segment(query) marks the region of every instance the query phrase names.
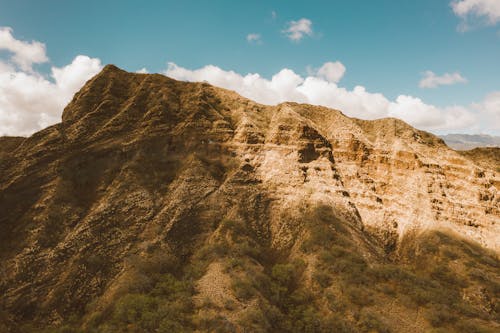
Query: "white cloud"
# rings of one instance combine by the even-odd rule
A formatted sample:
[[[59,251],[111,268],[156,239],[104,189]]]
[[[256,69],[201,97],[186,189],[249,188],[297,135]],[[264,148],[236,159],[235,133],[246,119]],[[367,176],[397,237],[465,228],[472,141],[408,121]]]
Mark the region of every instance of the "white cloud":
[[[72,95],[82,87],[85,82],[101,70],[102,66],[100,60],[96,58],[91,58],[87,56],[80,55],[75,57],[72,63],[61,68],[52,67],[52,76],[54,79],[56,85],[66,98],[68,96],[72,97]]]
[[[13,47],[19,55],[18,59],[25,59],[21,61],[15,61],[19,68],[13,66],[0,60],[0,135],[29,135],[37,131],[60,121],[63,109],[78,89],[91,77],[102,69],[101,60],[80,55],[74,58],[73,62],[63,67],[52,67],[50,80],[31,68],[31,64],[38,62],[46,61],[34,51],[27,51],[22,47]],[[15,40],[10,42],[10,45],[28,45],[43,45],[37,42],[27,43]],[[12,29],[5,30],[11,35]]]
[[[246,36],[246,38],[247,42],[252,43],[261,43],[261,35],[256,33],[251,33]]]
[[[136,73],[143,74],[147,74],[150,72],[147,70],[148,69],[144,67],[136,71]]]
[[[477,115],[466,108],[461,106],[452,106],[441,108],[424,103],[421,99],[411,96],[403,95],[399,95],[395,101],[391,102],[388,111],[388,116],[395,117],[403,120],[417,128],[434,131],[469,130],[477,128]]]
[[[313,36],[312,21],[306,18],[302,18],[297,21],[291,21],[287,23],[287,28],[283,32],[291,41],[298,42],[306,36]]]
[[[192,81],[206,81],[217,86],[237,91],[244,96],[265,104],[275,104],[288,99],[306,102],[306,97],[296,90],[296,86],[303,82],[303,78],[288,69],[283,69],[273,76],[271,80],[266,79],[257,74],[248,74],[243,76],[233,71],[225,71],[216,66],[209,65],[197,70],[190,70],[179,66],[170,62],[164,74],[171,77],[179,80]]]
[[[487,19],[486,20],[487,23],[493,25],[500,22],[500,0],[455,0],[450,4],[455,14],[463,19],[467,19],[467,17],[474,17]]]
[[[479,103],[472,104],[472,108],[476,110],[480,115],[481,127],[490,129],[490,133],[496,131],[497,136],[500,132],[500,91],[496,91],[487,95],[484,100]]]
[[[246,97],[261,103],[273,105],[286,101],[291,101],[321,105],[341,110],[348,116],[366,119],[374,119],[384,117],[395,117],[401,119],[418,128],[436,132],[487,132],[494,133],[500,131],[500,91],[487,96],[484,101],[468,106],[462,106],[454,105],[446,107],[440,107],[428,104],[416,97],[405,95],[401,95],[391,101],[382,94],[369,92],[362,86],[356,86],[352,90],[339,86],[335,80],[341,78],[340,71],[336,71],[337,76],[318,75],[319,70],[310,72],[308,76],[304,78],[289,69],[283,69],[269,79],[263,77],[257,73],[241,75],[233,71],[226,71],[216,66],[210,65],[194,70],[187,69],[169,62],[165,75],[181,80],[190,81],[206,81],[217,86],[233,90]],[[331,68],[331,65],[324,65],[320,68]]]
[[[463,77],[459,72],[451,73],[446,73],[440,76],[436,75],[434,72],[430,71],[423,72],[424,76],[419,83],[419,87],[424,88],[435,88],[441,85],[451,85],[459,83],[466,83],[467,79]]]
[[[33,64],[37,64],[46,62],[49,60],[46,54],[45,45],[42,43],[35,41],[27,42],[15,39],[12,34],[12,29],[8,27],[0,27],[0,51],[5,50],[12,53],[11,61],[25,71],[30,71]]]
[[[271,10],[271,16],[274,21],[277,17],[277,12],[273,10],[272,12]]]
[[[18,71],[0,72],[0,135],[29,135],[48,126],[59,122],[64,108],[74,95],[88,79],[100,71],[102,67],[100,61],[86,56],[78,56],[68,65],[60,68],[52,67],[51,74],[53,81],[47,79],[38,73]]]
[[[0,74],[3,73],[7,72],[14,71],[14,67],[9,64],[5,63],[0,60]]]
[[[337,83],[341,80],[345,73],[346,69],[344,65],[341,62],[338,61],[334,62],[328,62],[324,63],[321,67],[317,69],[309,67],[308,66],[307,71],[310,76],[314,76],[322,78],[329,82]]]

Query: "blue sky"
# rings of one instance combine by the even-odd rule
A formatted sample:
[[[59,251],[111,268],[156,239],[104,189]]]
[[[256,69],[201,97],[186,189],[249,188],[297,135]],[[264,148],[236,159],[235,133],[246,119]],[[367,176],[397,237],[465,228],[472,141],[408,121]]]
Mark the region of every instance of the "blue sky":
[[[418,0],[268,1],[56,1],[0,0],[0,27],[10,27],[16,40],[28,42],[37,41],[45,44],[48,61],[33,64],[32,69],[51,79],[51,67],[64,67],[79,55],[99,59],[102,64],[113,63],[131,72],[146,67],[149,72],[164,72],[168,61],[191,71],[209,65],[241,74],[256,73],[267,80],[286,67],[304,78],[311,74],[306,68],[319,68],[327,62],[342,62],[346,70],[338,85],[350,90],[361,84],[367,91],[382,94],[391,102],[401,95],[415,96],[427,104],[440,108],[460,106],[470,109],[472,104],[483,103],[485,97],[500,90],[500,13],[495,12],[499,6],[488,2],[500,0]],[[418,85],[426,71],[431,71],[438,77],[455,74],[462,78],[454,84],[442,85],[432,88],[423,88]],[[301,40],[290,40],[284,31],[301,19],[308,19],[310,33],[303,33]],[[7,62],[13,50],[3,50],[0,44],[0,58]],[[465,14],[458,13],[451,5],[464,1]],[[496,134],[500,129],[487,129],[477,125],[473,130]],[[248,42],[248,34],[259,34],[259,40]],[[484,1],[484,9],[473,4]],[[183,75],[184,80],[194,77]]]

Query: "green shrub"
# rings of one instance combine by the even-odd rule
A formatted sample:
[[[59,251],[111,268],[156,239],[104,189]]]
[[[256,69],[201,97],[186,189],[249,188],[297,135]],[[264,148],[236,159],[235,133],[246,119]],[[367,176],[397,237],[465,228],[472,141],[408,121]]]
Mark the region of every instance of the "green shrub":
[[[497,332],[497,330],[485,326],[479,323],[470,321],[461,320],[453,324],[453,326],[457,332],[478,333],[492,333]]]
[[[155,296],[160,296],[167,299],[174,300],[177,298],[185,298],[190,296],[193,292],[191,289],[192,287],[190,283],[186,281],[181,281],[176,279],[173,275],[169,274],[163,274],[159,279],[152,291],[151,294]]]
[[[180,265],[179,261],[177,257],[169,253],[159,249],[152,250],[147,257],[140,257],[136,255],[133,255],[127,258],[127,262],[137,271],[143,274],[150,275],[162,274],[167,273],[177,272]]]
[[[232,289],[238,299],[245,301],[247,301],[254,297],[256,293],[255,289],[251,283],[245,280],[236,277],[232,283]]]
[[[74,327],[67,325],[63,325],[63,326],[56,328],[50,328],[43,331],[43,333],[83,333],[84,331]],[[32,331],[30,332],[36,332],[34,331],[36,330]]]
[[[347,333],[355,332],[356,331],[354,327],[339,314],[335,313],[330,315],[326,316],[326,318],[322,319],[322,324],[323,330],[324,332]]]
[[[446,306],[436,306],[426,311],[425,317],[433,327],[441,327],[447,325],[452,322],[456,320],[457,318],[453,310]]]
[[[246,239],[235,244],[236,250],[233,252],[241,257],[245,257],[246,256],[254,259],[260,261],[262,261],[262,251],[259,245],[254,242],[247,241]]]
[[[438,264],[430,273],[430,277],[442,284],[448,284],[454,286],[466,287],[467,285],[465,281],[465,280],[457,278],[455,274],[450,271],[446,265],[442,264]]]
[[[253,307],[246,310],[238,322],[244,329],[244,331],[255,332],[260,332],[264,333],[270,331],[271,325],[268,320],[262,309]]]
[[[316,308],[310,305],[304,305],[306,304],[294,307],[291,314],[293,322],[292,332],[316,333],[317,332],[326,332],[325,327],[322,327],[322,321]]]
[[[358,322],[360,328],[362,332],[370,332],[385,333],[389,333],[390,329],[373,313],[371,313],[367,311],[362,311]]]
[[[227,318],[221,315],[214,315],[210,313],[199,318],[195,319],[197,329],[202,332],[227,333],[237,333],[237,327],[229,321],[228,322]],[[175,332],[174,330],[169,332]]]
[[[351,240],[349,239],[350,235],[348,230],[344,223],[335,215],[331,207],[323,205],[321,205],[313,209],[310,213],[305,216],[304,221],[307,229],[309,233],[309,237],[302,243],[301,248],[304,252],[309,253],[315,249],[328,248],[334,245],[345,246],[351,246],[352,244]]]
[[[330,274],[327,273],[323,271],[317,271],[313,276],[313,277],[318,284],[323,288],[327,288],[331,283],[331,279]]]
[[[365,287],[360,286],[356,287],[355,286],[345,285],[344,288],[345,292],[349,299],[352,303],[361,307],[362,307],[374,304],[374,301],[373,292]]]
[[[81,262],[89,273],[94,274],[98,273],[99,272],[107,270],[109,266],[108,258],[106,256],[97,254],[91,254],[93,255],[86,256],[81,259]]]
[[[244,236],[248,235],[248,230],[246,226],[245,226],[243,222],[234,220],[227,219],[223,219],[220,224],[219,230],[223,233],[226,232],[230,232],[232,236],[233,237],[237,237]]]
[[[292,288],[293,284],[296,280],[298,273],[295,266],[291,264],[277,264],[272,267],[271,276],[277,283],[287,288]]]
[[[442,248],[441,251],[442,256],[446,258],[448,260],[455,260],[459,258],[460,258],[459,254],[455,252],[448,248]]]
[[[158,305],[157,299],[147,295],[135,294],[130,294],[125,296],[117,302],[113,316],[114,322],[118,323],[122,323],[126,326],[131,325],[140,329],[152,331],[158,327],[160,319],[160,316],[157,311]]]

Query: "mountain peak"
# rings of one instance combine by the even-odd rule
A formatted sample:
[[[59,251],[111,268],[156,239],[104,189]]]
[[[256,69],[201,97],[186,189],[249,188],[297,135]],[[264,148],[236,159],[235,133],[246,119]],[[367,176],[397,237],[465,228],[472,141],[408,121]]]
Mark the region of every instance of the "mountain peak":
[[[124,97],[126,92],[122,90],[135,82],[137,83],[141,80],[134,74],[121,69],[114,65],[108,64],[96,75],[85,83],[85,84],[75,95],[72,100],[63,111],[62,119],[65,124],[73,123],[84,119],[104,102]]]
[[[104,66],[100,73],[100,74],[111,73],[116,72],[127,73],[126,71],[113,64],[108,64]]]

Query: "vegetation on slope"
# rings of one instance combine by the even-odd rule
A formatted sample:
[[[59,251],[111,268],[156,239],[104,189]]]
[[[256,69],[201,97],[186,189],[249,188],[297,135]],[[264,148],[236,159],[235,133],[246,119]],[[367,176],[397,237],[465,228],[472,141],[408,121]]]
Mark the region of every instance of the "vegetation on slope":
[[[416,331],[443,332],[493,332],[498,328],[500,303],[499,262],[495,255],[474,244],[447,233],[435,231],[403,240],[398,253],[392,260],[366,252],[366,246],[360,243],[352,226],[337,217],[329,207],[321,206],[303,216],[303,236],[292,249],[277,251],[267,242],[259,238],[251,227],[241,221],[225,219],[214,225],[214,231],[198,249],[184,261],[171,253],[153,250],[148,258],[129,257],[131,277],[110,307],[101,309],[88,305],[85,320],[74,318],[58,328],[40,331],[47,332],[209,332],[236,332],[241,329],[253,332],[395,332],[401,330],[402,325],[414,325]],[[223,263],[224,273],[230,276],[232,293],[237,301],[227,301],[222,308],[208,300],[196,305],[197,283],[213,262]],[[416,319],[411,324],[398,322],[414,314]],[[32,333],[35,328],[27,326],[23,331]]]

